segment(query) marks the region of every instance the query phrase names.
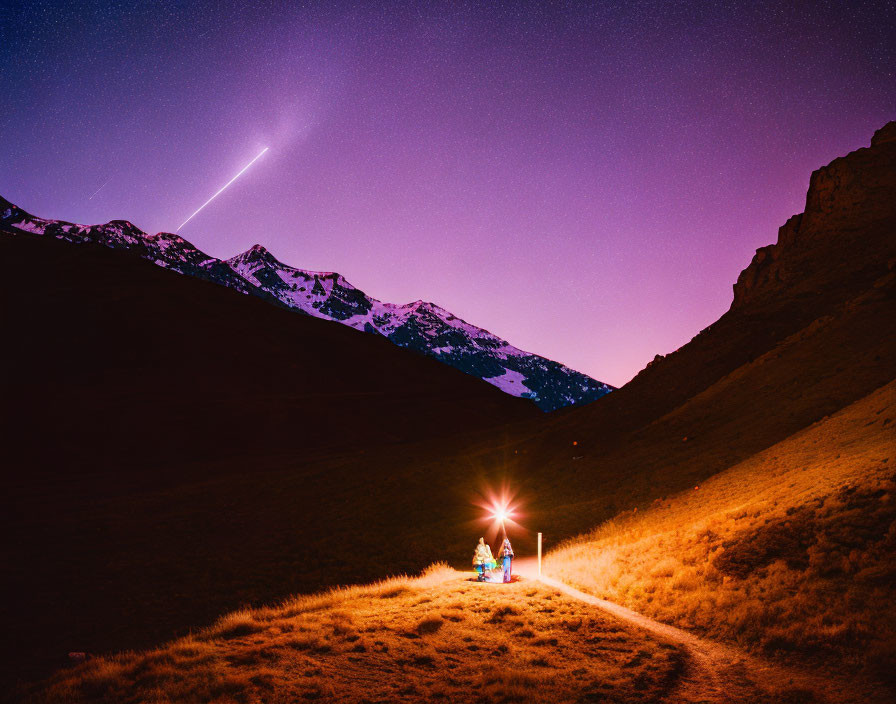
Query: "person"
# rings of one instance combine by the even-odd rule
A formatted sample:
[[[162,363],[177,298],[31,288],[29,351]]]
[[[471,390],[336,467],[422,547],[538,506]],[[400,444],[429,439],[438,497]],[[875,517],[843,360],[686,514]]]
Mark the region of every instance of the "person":
[[[512,576],[512,561],[514,554],[509,538],[505,537],[501,550],[500,555],[502,559],[503,569],[503,579],[504,583],[510,583]]]
[[[485,573],[494,563],[494,559],[489,545],[485,543],[484,538],[480,538],[475,550],[473,558],[473,565],[478,574],[477,581],[485,581]]]

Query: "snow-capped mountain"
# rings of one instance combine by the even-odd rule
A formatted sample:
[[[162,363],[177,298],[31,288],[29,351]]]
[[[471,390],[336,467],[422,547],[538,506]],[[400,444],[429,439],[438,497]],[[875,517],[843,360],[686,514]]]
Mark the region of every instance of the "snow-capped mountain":
[[[243,278],[268,292],[286,305],[317,317],[333,319],[360,330],[385,336],[397,345],[415,350],[485,380],[512,395],[531,398],[545,411],[591,401],[612,390],[609,386],[551,360],[519,350],[500,338],[457,317],[435,304],[421,301],[401,305],[382,302],[368,296],[336,273],[303,270],[282,263],[260,245],[255,246],[225,262]]]
[[[464,321],[432,303],[421,301],[401,305],[381,302],[365,294],[336,273],[303,270],[282,263],[259,244],[226,261],[209,256],[178,235],[169,233],[147,234],[127,221],[115,220],[103,225],[86,226],[35,217],[0,197],[0,230],[8,234],[23,232],[53,237],[77,244],[92,242],[119,249],[126,249],[164,268],[224,285],[246,294],[253,294],[302,313],[339,322],[362,331],[383,336],[399,346],[417,351],[486,381],[511,395],[531,399],[544,411],[591,402],[614,388],[556,362],[519,350],[495,335]]]

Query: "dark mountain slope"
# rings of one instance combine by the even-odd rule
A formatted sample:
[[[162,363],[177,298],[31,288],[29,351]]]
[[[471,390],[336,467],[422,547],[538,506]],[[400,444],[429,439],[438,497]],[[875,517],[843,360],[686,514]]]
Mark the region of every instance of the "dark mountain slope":
[[[126,253],[89,245],[75,247],[53,240],[23,235],[0,239],[3,261],[12,263],[2,278],[4,349],[6,427],[24,451],[24,466],[50,468],[56,473],[154,463],[238,456],[250,457],[260,447],[304,454],[330,446],[349,448],[453,433],[530,416],[527,402],[507,397],[487,384],[417,354],[397,349],[387,341],[271,306],[253,298],[156,268]],[[39,459],[49,453],[62,462],[49,465]]]
[[[892,402],[896,360],[896,122],[877,132],[871,146],[836,160],[812,176],[805,213],[790,219],[780,232],[777,244],[761,249],[737,281],[732,309],[707,331],[666,359],[659,359],[630,384],[589,408],[569,413],[517,445],[520,473],[553,471],[558,485],[549,502],[538,502],[536,522],[551,532],[550,546],[574,533],[595,532],[557,552],[547,564],[551,574],[672,624],[711,635],[823,673],[861,678],[880,696],[867,698],[856,690],[842,700],[893,701],[895,624],[887,606],[896,597],[892,566],[896,565],[896,524],[892,501],[896,439]],[[608,440],[605,424],[615,408],[620,432]],[[644,389],[646,383],[658,396],[637,408]],[[672,511],[687,504],[691,512]]]
[[[780,229],[778,244],[761,248],[734,287],[734,301],[729,311],[682,348],[651,363],[622,389],[587,407],[570,411],[559,423],[586,429],[607,441],[651,422],[685,402],[739,367],[758,358],[791,335],[875,285],[896,259],[896,122],[891,122],[875,134],[870,148],[863,148],[837,159],[812,174],[804,214],[794,216]]]
[[[521,350],[489,332],[465,321],[433,303],[422,301],[399,305],[378,301],[353,286],[338,273],[306,271],[282,263],[259,244],[225,262],[237,275],[289,308],[317,317],[338,321],[359,330],[386,337],[399,346],[417,351],[486,381],[512,395],[532,399],[542,410],[549,411],[568,406],[586,404],[610,392],[611,387],[556,362]]]
[[[807,200],[810,223],[796,241],[784,235],[774,255],[787,273],[745,284],[762,261],[761,252],[739,280],[737,299],[728,313],[679,350],[652,363],[629,384],[585,408],[566,411],[537,424],[522,424],[500,448],[481,446],[483,466],[501,466],[529,496],[527,526],[547,532],[553,541],[585,531],[618,513],[688,488],[776,443],[865,396],[896,378],[896,268],[896,198],[896,142],[885,139],[896,127],[893,123],[877,133],[873,148],[859,150],[820,171],[834,170],[839,187],[827,202],[814,192],[827,180],[814,175]],[[742,295],[753,285],[754,295]]]
[[[155,267],[127,252],[25,235],[0,238],[2,323],[3,530],[6,598],[0,610],[5,632],[1,685],[63,663],[68,651],[137,647],[188,629],[242,603],[259,603],[341,582],[374,579],[383,573],[408,569],[432,557],[403,541],[408,525],[432,526],[445,518],[442,505],[429,505],[427,490],[439,485],[438,471],[468,471],[468,465],[433,464],[472,432],[499,433],[508,421],[544,416],[531,402],[506,395],[493,386],[381,338],[282,309],[251,296]],[[401,494],[407,475],[418,476],[411,495]],[[428,449],[408,459],[408,448],[426,441]],[[384,504],[383,487],[400,509]]]

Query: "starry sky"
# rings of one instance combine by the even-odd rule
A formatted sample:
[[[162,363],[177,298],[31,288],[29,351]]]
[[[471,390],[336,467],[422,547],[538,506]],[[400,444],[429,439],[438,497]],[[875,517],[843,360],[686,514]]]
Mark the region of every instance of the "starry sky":
[[[786,217],[802,210],[810,171],[868,142],[874,130],[896,116],[893,2],[681,2],[517,3],[163,2],[12,2],[0,4],[0,194],[36,215],[88,224],[126,218],[148,232],[172,231],[267,145],[269,152],[179,232],[206,252],[224,259],[261,242],[281,260],[298,267],[339,272],[368,294],[385,301],[429,300],[527,350],[548,356],[614,385],[624,384],[656,354],[672,352],[729,308],[733,283],[757,247],[773,242]]]

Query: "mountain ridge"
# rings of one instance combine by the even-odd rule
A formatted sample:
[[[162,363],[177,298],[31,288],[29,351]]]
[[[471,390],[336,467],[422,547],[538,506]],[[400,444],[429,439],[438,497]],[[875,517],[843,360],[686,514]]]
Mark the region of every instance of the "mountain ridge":
[[[129,249],[158,266],[223,285],[304,314],[341,323],[365,332],[385,337],[395,344],[429,356],[489,383],[511,395],[531,400],[544,411],[586,404],[612,391],[613,387],[554,361],[519,349],[489,332],[463,320],[436,304],[421,300],[405,304],[386,303],[373,298],[351,284],[340,273],[305,270],[282,262],[261,244],[255,244],[245,251],[225,260],[210,256],[177,234],[161,232],[153,235],[144,232],[127,220],[113,220],[103,225],[86,226],[36,217],[0,196],[0,231],[15,235],[16,231],[52,237],[76,244],[94,242],[115,249]]]
[[[896,122],[891,121],[874,133],[870,145],[836,158],[811,174],[804,211],[792,216],[779,228],[777,242],[759,248],[748,266],[742,271],[733,287],[732,312],[749,311],[752,307],[777,305],[775,299],[794,299],[811,296],[842,296],[841,289],[883,274],[890,259],[896,256],[893,237],[869,237],[866,231],[876,234],[882,229],[890,228],[896,212]],[[882,251],[877,247],[879,241],[890,246]]]
[[[589,425],[606,442],[615,442],[618,437],[662,417],[745,364],[749,364],[801,329],[864,293],[894,269],[896,259],[896,120],[876,131],[870,145],[838,157],[813,172],[808,185],[805,212],[791,217],[779,230],[777,242],[758,249],[750,264],[742,271],[733,287],[734,297],[729,310],[678,349],[666,355],[659,355],[630,381],[598,403],[569,411],[578,425]]]

